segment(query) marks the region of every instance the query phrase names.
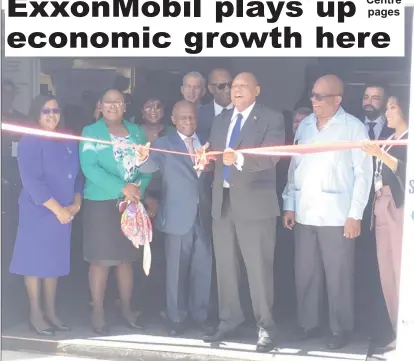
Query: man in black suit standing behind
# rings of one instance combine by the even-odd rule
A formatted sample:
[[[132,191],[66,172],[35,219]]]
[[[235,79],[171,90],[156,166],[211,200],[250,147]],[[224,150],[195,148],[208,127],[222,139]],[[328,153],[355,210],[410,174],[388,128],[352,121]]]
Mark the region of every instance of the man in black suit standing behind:
[[[223,110],[228,110],[233,108],[230,91],[232,78],[230,73],[227,69],[216,68],[208,75],[208,90],[213,96],[213,101],[200,106],[198,114],[198,127],[197,132],[208,139],[215,116],[221,114]]]
[[[283,115],[256,103],[256,98],[260,92],[260,87],[254,75],[250,73],[241,73],[232,81],[231,96],[235,111],[228,111],[215,118],[210,137],[211,150],[224,151],[223,156],[216,159],[214,173],[212,211],[213,221],[213,242],[216,260],[218,286],[220,323],[215,333],[204,338],[205,342],[219,342],[229,337],[244,320],[239,291],[239,254],[241,254],[246,266],[254,314],[259,330],[256,350],[259,352],[268,352],[274,348],[276,328],[272,313],[274,298],[273,274],[274,252],[276,240],[276,221],[280,213],[275,185],[276,181],[276,164],[280,158],[273,156],[256,156],[239,153],[238,149],[267,146],[283,145],[285,140],[285,132]]]
[[[356,243],[355,264],[356,309],[357,317],[357,328],[366,333],[371,337],[375,337],[378,329],[384,330],[384,323],[388,317],[382,294],[377,259],[375,234],[371,227],[371,223],[372,207],[375,193],[373,182],[368,203],[365,209],[361,226],[361,235]],[[369,136],[371,140],[386,140],[393,132],[387,125],[385,114],[386,103],[389,95],[389,91],[387,85],[379,82],[373,82],[366,84],[362,101],[362,109],[365,116],[360,120],[365,124]]]

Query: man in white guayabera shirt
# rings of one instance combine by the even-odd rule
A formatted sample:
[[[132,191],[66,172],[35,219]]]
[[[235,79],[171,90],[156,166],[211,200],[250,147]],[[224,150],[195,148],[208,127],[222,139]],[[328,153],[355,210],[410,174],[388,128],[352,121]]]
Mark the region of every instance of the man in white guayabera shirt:
[[[309,154],[293,157],[289,168],[287,184],[283,194],[284,204],[284,227],[294,229],[295,247],[295,276],[299,326],[297,338],[304,339],[319,335],[320,309],[323,293],[323,283],[326,275],[331,335],[326,346],[331,349],[342,348],[347,342],[348,333],[354,329],[354,265],[355,239],[360,233],[362,216],[368,200],[373,174],[372,158],[359,149]],[[295,135],[295,144],[308,144],[338,142],[356,142],[369,138],[364,124],[356,118],[345,112],[341,105],[344,85],[339,78],[333,75],[326,75],[317,80],[310,95],[314,112],[303,120],[299,126]]]

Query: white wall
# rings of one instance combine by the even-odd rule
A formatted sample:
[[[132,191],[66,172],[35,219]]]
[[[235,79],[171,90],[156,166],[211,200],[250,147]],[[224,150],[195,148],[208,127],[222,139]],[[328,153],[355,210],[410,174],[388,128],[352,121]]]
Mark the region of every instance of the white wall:
[[[2,59],[2,80],[8,79],[14,82],[18,89],[18,95],[15,100],[14,104],[14,108],[24,114],[28,114],[31,101],[35,96],[39,94],[40,66],[39,59],[27,58],[13,58],[7,57]]]

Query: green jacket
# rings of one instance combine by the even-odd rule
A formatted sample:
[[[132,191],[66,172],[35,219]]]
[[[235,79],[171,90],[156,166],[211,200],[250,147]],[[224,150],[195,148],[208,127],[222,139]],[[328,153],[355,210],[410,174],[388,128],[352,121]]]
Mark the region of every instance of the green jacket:
[[[81,141],[79,155],[81,168],[85,176],[84,199],[100,201],[107,200],[118,199],[123,197],[122,190],[126,184],[121,175],[113,153],[113,149],[111,145],[103,144],[90,141]],[[100,139],[100,140],[111,141],[111,137],[104,120],[102,119],[91,125],[85,127],[82,132],[82,137]],[[146,135],[142,128],[128,121],[124,120],[124,124],[130,134],[131,139],[137,144],[146,144],[147,140]],[[140,187],[141,193],[144,194],[152,175],[137,172],[136,179],[132,180],[135,183],[141,182]]]

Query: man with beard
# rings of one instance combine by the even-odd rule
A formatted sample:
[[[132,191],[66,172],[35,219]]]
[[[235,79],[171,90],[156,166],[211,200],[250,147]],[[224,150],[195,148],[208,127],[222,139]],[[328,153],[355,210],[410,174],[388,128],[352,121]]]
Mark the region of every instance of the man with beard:
[[[388,322],[387,313],[381,287],[377,259],[375,234],[371,228],[371,217],[375,191],[372,183],[368,204],[365,209],[361,226],[361,235],[356,243],[355,262],[356,300],[357,328],[365,334],[370,337],[378,338],[380,336],[378,330],[385,330]],[[371,140],[382,140],[386,139],[393,133],[391,129],[387,127],[387,122],[385,116],[385,107],[389,93],[387,85],[377,82],[373,82],[366,85],[362,101],[362,108],[365,116],[363,120]]]
[[[385,106],[388,96],[388,89],[386,85],[382,85],[379,83],[371,83],[366,85],[362,102],[362,105],[365,117],[364,122],[367,128],[368,133],[371,140],[386,139],[393,133],[387,126],[387,123],[385,117]]]

